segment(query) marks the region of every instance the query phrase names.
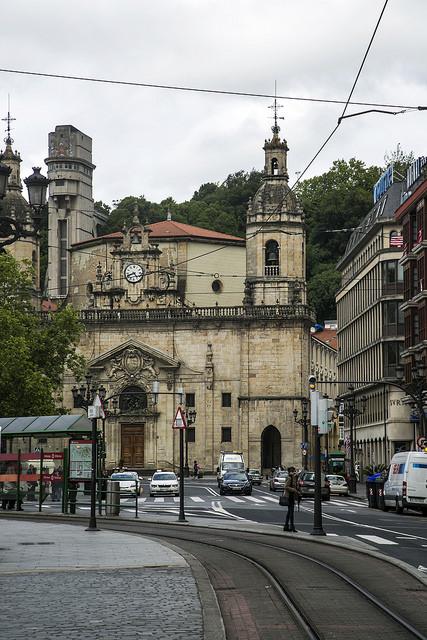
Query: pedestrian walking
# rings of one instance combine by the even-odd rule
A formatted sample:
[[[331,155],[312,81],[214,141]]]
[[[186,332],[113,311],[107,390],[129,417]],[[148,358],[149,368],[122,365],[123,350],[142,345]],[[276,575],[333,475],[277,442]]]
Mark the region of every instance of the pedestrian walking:
[[[198,479],[199,475],[199,472],[200,468],[196,460],[195,459],[193,466],[193,477],[196,479]]]
[[[300,496],[300,492],[298,490],[298,478],[295,467],[292,466],[288,468],[288,474],[289,474],[284,487],[284,494],[288,501],[288,508],[284,527],[284,531],[296,532],[297,531],[294,524],[294,515],[295,503]]]

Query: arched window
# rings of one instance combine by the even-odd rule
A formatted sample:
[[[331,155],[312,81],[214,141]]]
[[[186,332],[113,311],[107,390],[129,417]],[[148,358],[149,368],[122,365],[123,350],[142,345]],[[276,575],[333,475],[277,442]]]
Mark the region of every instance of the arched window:
[[[279,246],[276,240],[269,240],[265,246],[265,276],[277,276],[280,274],[279,259]]]
[[[147,408],[147,394],[140,386],[129,386],[122,391],[119,398],[119,407],[121,413],[136,413]]]
[[[279,167],[277,158],[273,158],[271,161],[271,174],[274,175],[278,175],[279,173]]]

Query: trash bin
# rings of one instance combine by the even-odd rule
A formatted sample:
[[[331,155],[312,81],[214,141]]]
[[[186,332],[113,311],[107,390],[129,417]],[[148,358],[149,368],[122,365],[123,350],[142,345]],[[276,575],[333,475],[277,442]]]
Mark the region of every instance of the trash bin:
[[[376,505],[378,509],[384,510],[385,503],[384,502],[384,480],[382,479],[380,480],[376,480],[375,484],[376,486],[376,491],[377,503]]]
[[[117,481],[107,480],[106,501],[106,516],[118,516],[120,512],[120,483]]]
[[[368,479],[366,483],[366,491],[368,500],[368,504],[369,508],[377,508],[377,485],[375,481],[371,480]]]
[[[70,514],[75,514],[76,512],[77,493],[78,491],[78,483],[71,481],[70,480],[69,487],[69,510]]]

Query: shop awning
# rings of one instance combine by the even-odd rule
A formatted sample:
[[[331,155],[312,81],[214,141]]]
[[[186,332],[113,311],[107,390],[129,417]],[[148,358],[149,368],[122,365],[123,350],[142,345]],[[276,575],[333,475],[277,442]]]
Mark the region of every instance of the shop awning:
[[[74,434],[91,434],[91,421],[85,416],[77,414],[75,415],[43,416],[25,417],[18,417],[0,418],[1,437],[23,437],[32,436],[53,437],[70,436]]]

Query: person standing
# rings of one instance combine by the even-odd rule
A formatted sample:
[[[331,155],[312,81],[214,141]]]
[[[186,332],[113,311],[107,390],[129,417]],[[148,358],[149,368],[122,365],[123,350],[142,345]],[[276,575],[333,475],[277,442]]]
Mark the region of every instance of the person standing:
[[[199,466],[196,460],[195,459],[193,466],[193,477],[196,479],[198,479],[199,475]]]
[[[298,490],[298,479],[295,467],[288,467],[288,477],[285,484],[284,489],[284,494],[288,500],[288,508],[284,527],[284,531],[288,531],[295,532],[297,531],[294,524],[294,515],[295,503],[299,496],[300,496],[300,492]]]

